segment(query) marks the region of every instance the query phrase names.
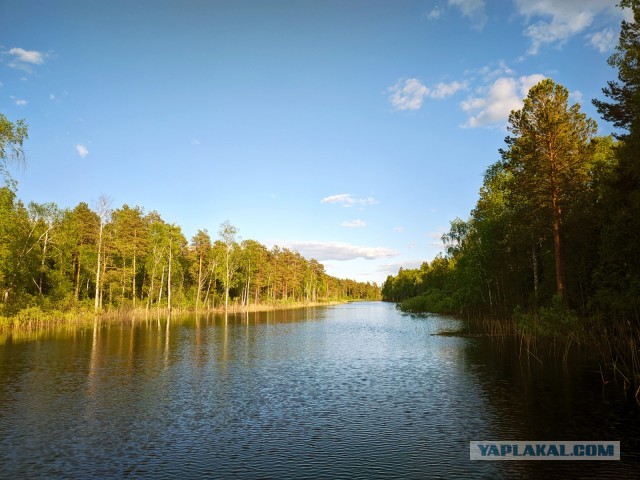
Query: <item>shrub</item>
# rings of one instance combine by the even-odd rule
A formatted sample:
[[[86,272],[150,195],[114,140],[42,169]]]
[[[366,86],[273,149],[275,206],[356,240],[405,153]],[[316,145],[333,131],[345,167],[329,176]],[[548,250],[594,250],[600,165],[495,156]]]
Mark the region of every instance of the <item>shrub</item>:
[[[420,313],[428,312],[433,313],[450,313],[455,310],[453,299],[439,290],[432,290],[424,294],[405,300],[399,304],[399,308],[403,311],[407,312]]]
[[[519,306],[514,310],[513,316],[517,327],[527,333],[535,334],[543,336],[551,336],[555,334],[566,334],[577,331],[580,327],[578,317],[574,311],[566,307],[559,296],[554,296],[551,305],[547,307],[541,307],[536,311],[523,313]]]

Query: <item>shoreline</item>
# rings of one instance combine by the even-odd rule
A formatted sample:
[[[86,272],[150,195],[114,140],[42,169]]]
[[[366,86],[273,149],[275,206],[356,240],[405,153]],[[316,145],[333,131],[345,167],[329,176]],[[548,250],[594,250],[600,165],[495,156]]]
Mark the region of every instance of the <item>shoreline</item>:
[[[466,316],[459,314],[407,311],[399,309],[405,313],[411,315],[450,315],[464,322],[465,326],[456,330],[437,332],[433,336],[468,338],[487,338],[495,343],[509,338],[517,340],[522,354],[540,361],[534,352],[541,351],[554,352],[548,356],[557,364],[565,365],[572,354],[582,355],[599,365],[601,376],[604,369],[615,378],[621,378],[624,388],[633,387],[634,396],[640,404],[640,336],[634,326],[629,323],[618,321],[606,322],[600,317],[578,317],[575,325],[571,328],[558,324],[553,325],[556,330],[543,330],[538,323],[521,325],[515,317],[499,320],[479,316]],[[390,302],[398,305],[402,302]],[[603,375],[603,384],[607,383]]]
[[[231,305],[226,312],[224,307],[201,309],[176,307],[171,309],[154,307],[149,309],[142,307],[113,309],[96,313],[76,307],[65,311],[58,309],[42,310],[38,307],[29,307],[10,317],[0,317],[0,334],[8,334],[17,330],[53,327],[63,325],[75,325],[98,321],[124,321],[149,317],[165,316],[204,315],[221,315],[228,314],[233,315],[305,308],[312,308],[337,305],[353,302],[355,300],[329,300],[331,301],[296,302],[277,304],[261,303],[244,306],[236,305]]]
[[[145,308],[135,308],[111,310],[95,314],[99,319],[111,320],[117,318],[122,319],[130,318],[135,319],[160,315],[165,316],[176,316],[195,315],[199,316],[218,315],[223,315],[226,313],[230,315],[236,315],[248,313],[254,313],[319,307],[346,304],[357,300],[334,300],[325,302],[298,302],[282,304],[253,304],[246,306],[242,306],[234,305],[230,306],[226,312],[224,307],[202,309],[188,308],[172,308],[170,312],[167,308],[152,308],[147,311]]]

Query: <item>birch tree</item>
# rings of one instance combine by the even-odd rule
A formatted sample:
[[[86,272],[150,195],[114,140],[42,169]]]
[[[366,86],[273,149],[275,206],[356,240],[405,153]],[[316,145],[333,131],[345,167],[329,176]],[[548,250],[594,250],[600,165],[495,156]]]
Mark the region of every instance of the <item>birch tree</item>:
[[[235,272],[233,252],[237,244],[237,234],[238,230],[227,220],[221,224],[218,234],[225,246],[225,276],[224,280],[225,298],[225,312],[228,312],[229,293],[231,281]]]
[[[94,311],[98,312],[100,305],[101,291],[102,254],[103,246],[104,228],[110,219],[111,211],[111,206],[112,200],[108,197],[102,194],[97,201],[97,212],[99,221],[98,228],[97,257],[96,278],[95,282],[96,284],[94,304]]]
[[[24,120],[18,120],[14,123],[10,122],[4,115],[0,113],[0,174],[4,177],[7,182],[11,182],[11,175],[9,174],[8,167],[10,163],[23,163],[25,159],[23,148],[23,143],[28,137],[28,127]]]
[[[198,231],[191,241],[191,246],[194,257],[194,263],[196,282],[196,311],[199,309],[201,297],[205,281],[205,277],[209,269],[209,265],[211,262],[211,240],[206,229],[204,230],[198,230]]]
[[[28,208],[31,221],[37,229],[39,234],[37,242],[41,249],[40,258],[40,266],[37,280],[33,279],[38,291],[39,295],[43,296],[43,286],[47,269],[47,259],[50,254],[50,244],[52,239],[54,228],[60,221],[61,213],[58,208],[54,203],[47,203],[39,204],[31,201]]]

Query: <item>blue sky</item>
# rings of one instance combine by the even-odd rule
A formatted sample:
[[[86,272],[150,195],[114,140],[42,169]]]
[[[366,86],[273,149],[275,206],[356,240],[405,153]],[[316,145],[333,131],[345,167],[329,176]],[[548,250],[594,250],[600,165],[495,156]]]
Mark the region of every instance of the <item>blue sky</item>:
[[[13,169],[22,201],[52,202],[71,208],[83,200],[92,205],[102,193],[113,198],[114,208],[126,203],[158,211],[167,222],[179,224],[188,238],[204,227],[214,236],[225,219],[237,227],[242,238],[293,248],[324,263],[330,275],[380,283],[401,266],[414,267],[441,252],[440,238],[454,217],[466,219],[476,201],[484,170],[499,158],[498,149],[503,147],[508,111],[519,108],[528,88],[546,76],[566,86],[606,135],[611,131],[591,106],[591,98],[602,98],[601,90],[616,74],[605,62],[616,45],[622,13],[616,6],[617,0],[523,0],[211,1],[58,1],[4,0],[0,4],[0,111],[12,121],[23,117],[30,126],[26,167]]]

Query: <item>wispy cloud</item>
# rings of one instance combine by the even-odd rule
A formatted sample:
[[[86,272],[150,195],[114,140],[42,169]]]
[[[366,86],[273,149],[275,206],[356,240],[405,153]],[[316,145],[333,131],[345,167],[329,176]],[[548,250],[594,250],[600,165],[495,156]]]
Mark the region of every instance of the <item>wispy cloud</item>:
[[[392,106],[396,110],[404,111],[407,110],[417,110],[421,108],[424,99],[429,92],[429,89],[416,78],[412,78],[404,80],[400,80],[393,86],[388,89],[390,95],[389,100]]]
[[[459,91],[468,88],[467,82],[463,82],[455,81],[448,83],[441,82],[432,87],[422,84],[420,80],[416,78],[410,78],[408,79],[399,79],[394,86],[388,88],[386,92],[390,93],[389,100],[393,108],[400,111],[411,110],[417,110],[421,108],[425,98],[442,99],[452,96]]]
[[[363,221],[359,219],[354,219],[356,220],[348,221],[343,221],[340,225],[347,228],[363,228],[367,226],[366,222]]]
[[[401,226],[396,226],[398,227],[394,227],[393,230],[394,231],[398,233],[403,233],[405,230],[405,228]]]
[[[507,76],[513,76],[517,73],[503,60],[496,61],[498,62],[493,62],[476,70],[468,70],[464,72],[470,79],[474,80],[479,77],[483,82],[488,82],[497,78]]]
[[[63,101],[64,97],[68,96],[70,94],[66,91],[62,91],[64,92],[58,94],[54,93],[50,93],[49,96],[49,100],[52,102],[56,103],[60,103]]]
[[[437,249],[444,249],[444,245],[442,241],[442,237],[445,230],[443,227],[441,231],[432,232],[428,232],[426,236],[430,239],[429,245],[430,247],[434,247]],[[440,227],[435,227],[438,228],[442,228]]]
[[[435,6],[426,16],[426,18],[431,21],[433,21],[437,20],[441,17],[443,13],[443,9],[439,6]]]
[[[15,105],[20,106],[26,106],[28,103],[28,101],[26,100],[13,97],[11,97],[14,101]]]
[[[345,193],[347,194],[341,194],[333,195],[326,197],[321,200],[321,203],[331,203],[340,204],[346,207],[357,205],[365,206],[366,205],[373,205],[379,203],[375,198],[371,197],[362,198],[358,198],[351,194]]]
[[[31,51],[20,48],[12,48],[9,50],[9,54],[16,56],[18,61],[26,63],[36,64],[38,65],[44,63],[44,57],[42,53],[37,51],[31,50]]]
[[[383,264],[378,266],[376,270],[380,273],[391,275],[396,275],[401,268],[406,269],[415,269],[420,268],[424,261],[425,260],[406,260],[408,261]]]
[[[78,154],[81,158],[85,158],[89,153],[89,151],[85,145],[81,144],[77,144],[76,143],[75,148]]]
[[[448,0],[448,4],[460,10],[463,15],[471,20],[475,28],[482,29],[486,23],[487,17],[485,10],[485,0]]]
[[[523,34],[530,39],[530,45],[528,53],[534,55],[538,53],[541,48],[551,45],[561,45],[574,36],[584,31],[592,25],[597,15],[604,11],[608,11],[614,15],[620,16],[620,12],[617,6],[619,0],[564,0],[560,1],[538,0],[514,0],[517,12],[525,17],[528,24]]]
[[[569,97],[573,102],[580,103],[580,104],[584,103],[584,96],[582,92],[578,90],[577,90],[570,92]]]
[[[591,46],[598,50],[599,52],[604,53],[613,50],[616,45],[617,41],[617,35],[610,29],[605,29],[589,36]]]
[[[313,258],[319,261],[333,260],[340,261],[344,261],[353,260],[359,258],[370,260],[382,258],[389,258],[398,255],[397,251],[384,247],[372,247],[351,245],[346,243],[336,242],[290,242],[282,245],[296,250],[306,258]]]
[[[12,57],[8,64],[10,67],[23,70],[31,73],[33,65],[40,65],[44,63],[45,59],[45,54],[41,52],[33,50],[26,50],[22,48],[14,47],[7,52]]]
[[[534,74],[517,78],[511,77],[502,77],[497,79],[487,88],[481,89],[483,95],[469,98],[460,104],[462,110],[468,114],[469,118],[463,126],[470,128],[503,126],[511,111],[520,109],[523,104],[523,100],[531,87],[545,78],[543,74]]]
[[[468,86],[467,82],[462,82],[454,81],[450,83],[439,83],[434,86],[429,93],[429,97],[436,99],[441,99],[449,97],[453,95],[459,91],[467,88]]]

